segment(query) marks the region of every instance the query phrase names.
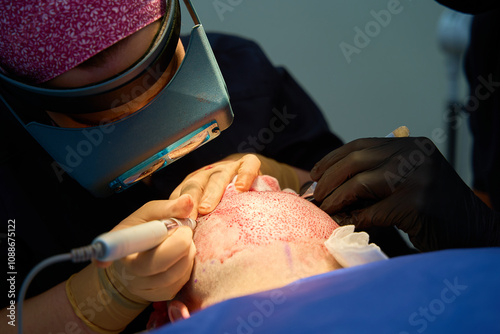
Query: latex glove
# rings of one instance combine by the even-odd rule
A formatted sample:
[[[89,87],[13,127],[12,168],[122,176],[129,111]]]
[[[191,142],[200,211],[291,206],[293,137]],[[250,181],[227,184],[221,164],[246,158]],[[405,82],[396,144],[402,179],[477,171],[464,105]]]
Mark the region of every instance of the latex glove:
[[[255,178],[259,175],[260,161],[255,155],[247,154],[246,155],[230,156],[218,162],[202,168],[188,175],[178,187],[170,194],[170,199],[175,199],[184,194],[190,194],[194,203],[193,208],[188,217],[196,219],[199,213],[206,214],[212,211],[220,201],[227,185],[237,176],[235,183],[236,189],[240,191],[247,191],[252,184]]]
[[[128,291],[133,295],[149,301],[172,299],[175,295],[190,278],[196,249],[192,239],[193,232],[188,226],[182,226],[170,231],[166,240],[158,246],[148,251],[134,254],[113,262],[110,272],[114,273],[126,286]],[[119,224],[112,231],[121,229],[150,221],[173,217],[178,218],[187,218],[192,209],[193,203],[191,196],[185,195],[175,200],[164,200],[148,202]],[[120,277],[124,271],[136,277],[128,283]],[[97,266],[107,266],[102,263]]]
[[[314,195],[315,199],[321,203],[320,208],[333,215],[340,225],[354,224],[359,230],[374,226],[387,226],[394,225],[408,233],[413,244],[422,251],[458,247],[491,246],[500,244],[499,217],[482,202],[461,179],[435,146],[428,138],[372,138],[355,140],[333,151],[316,164],[311,173],[312,179],[318,182]]]
[[[196,249],[192,240],[192,230],[188,227],[182,226],[170,231],[169,236],[159,245],[151,250],[130,255],[123,259],[112,262],[95,262],[70,278],[67,283],[67,294],[76,314],[92,329],[99,332],[119,332],[143,310],[152,301],[158,301],[172,299],[175,295],[190,278]],[[187,217],[192,210],[193,202],[190,196],[184,195],[175,200],[166,200],[149,202],[125,219],[112,230],[117,230],[150,221],[172,217],[183,218]]]
[[[241,192],[248,191],[252,185],[256,177],[261,174],[270,175],[277,178],[283,188],[287,187],[298,190],[299,186],[299,180],[296,171],[290,166],[259,155],[238,153],[229,156],[221,161],[202,168],[188,175],[184,180],[171,194],[170,199],[174,199],[184,194],[189,194],[193,197],[194,205],[193,209],[190,214],[190,218],[196,219],[199,214],[205,215],[213,211],[220,201],[228,184],[236,177],[235,185],[236,189]]]

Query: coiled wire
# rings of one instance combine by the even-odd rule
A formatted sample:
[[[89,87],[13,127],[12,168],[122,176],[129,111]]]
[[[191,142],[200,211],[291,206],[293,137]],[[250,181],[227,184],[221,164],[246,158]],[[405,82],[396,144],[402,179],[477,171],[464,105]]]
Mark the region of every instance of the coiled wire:
[[[72,255],[71,261],[75,263],[89,261],[93,258],[97,257],[101,254],[102,250],[102,244],[98,243],[93,244],[89,245],[83,247],[72,249],[70,254]]]

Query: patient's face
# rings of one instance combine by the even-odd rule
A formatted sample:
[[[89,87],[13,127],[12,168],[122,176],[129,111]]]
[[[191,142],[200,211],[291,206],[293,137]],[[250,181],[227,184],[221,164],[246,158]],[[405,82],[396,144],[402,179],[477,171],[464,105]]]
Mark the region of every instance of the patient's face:
[[[197,250],[192,277],[183,292],[191,297],[195,308],[202,308],[226,299],[283,286],[298,279],[337,269],[339,265],[327,251],[323,244],[338,225],[325,213],[311,203],[302,199],[295,193],[280,191],[279,186],[273,177],[260,176],[249,192],[239,193],[230,184],[216,210],[200,218],[194,234],[194,240]]]

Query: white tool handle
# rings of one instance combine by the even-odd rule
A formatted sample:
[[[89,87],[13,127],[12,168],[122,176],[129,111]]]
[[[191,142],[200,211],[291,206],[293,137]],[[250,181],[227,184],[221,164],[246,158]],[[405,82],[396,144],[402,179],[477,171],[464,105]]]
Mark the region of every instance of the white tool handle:
[[[134,253],[148,250],[153,248],[165,240],[168,234],[168,230],[165,223],[170,221],[168,220],[156,220],[127,228],[102,234],[95,239],[92,244],[100,243],[102,247],[102,252],[96,256],[96,259],[100,261],[113,261]]]

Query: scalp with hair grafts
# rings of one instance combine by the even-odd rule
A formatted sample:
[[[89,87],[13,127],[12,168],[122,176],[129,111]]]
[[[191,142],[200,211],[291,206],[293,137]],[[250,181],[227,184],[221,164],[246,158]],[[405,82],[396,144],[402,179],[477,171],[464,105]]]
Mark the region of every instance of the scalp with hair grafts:
[[[338,226],[327,214],[311,203],[301,198],[295,193],[279,191],[259,191],[255,189],[240,194],[229,187],[217,208],[211,213],[200,218],[194,237],[197,252],[191,279],[179,293],[178,298],[193,310],[203,308],[226,299],[284,286],[298,279],[341,268],[325,248],[324,243]]]

